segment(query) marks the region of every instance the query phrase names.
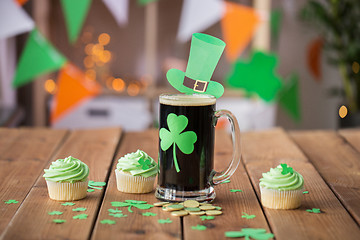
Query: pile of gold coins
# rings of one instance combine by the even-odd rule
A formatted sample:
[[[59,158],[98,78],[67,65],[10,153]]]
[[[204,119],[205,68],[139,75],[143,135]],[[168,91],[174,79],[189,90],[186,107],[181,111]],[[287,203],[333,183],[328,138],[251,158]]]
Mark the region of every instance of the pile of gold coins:
[[[162,207],[163,212],[164,211],[171,212],[171,215],[176,216],[184,216],[189,215],[202,216],[200,215],[215,216],[220,215],[222,214],[221,207],[217,206],[213,206],[212,204],[208,203],[199,203],[198,201],[192,200],[186,200],[186,201],[178,203],[163,202],[159,202],[152,204],[157,207]]]

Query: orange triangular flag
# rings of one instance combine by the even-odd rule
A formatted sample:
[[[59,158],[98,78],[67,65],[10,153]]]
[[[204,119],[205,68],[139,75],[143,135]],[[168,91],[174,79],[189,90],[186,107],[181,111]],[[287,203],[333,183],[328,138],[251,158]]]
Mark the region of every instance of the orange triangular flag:
[[[58,78],[58,90],[55,96],[51,116],[51,122],[53,123],[57,121],[62,117],[72,110],[77,105],[88,99],[97,95],[100,93],[100,85],[86,77],[82,71],[72,64],[68,63],[61,69]]]
[[[235,3],[225,2],[226,6],[225,14],[221,21],[222,28],[224,41],[227,45],[226,49],[227,56],[230,61],[236,60],[237,58],[244,49],[251,39],[260,20],[260,19],[255,10],[252,8],[240,5]]]
[[[322,77],[321,64],[321,52],[323,45],[324,40],[321,37],[314,40],[309,44],[307,54],[307,65],[309,69],[309,70],[315,78],[316,81],[320,82]]]

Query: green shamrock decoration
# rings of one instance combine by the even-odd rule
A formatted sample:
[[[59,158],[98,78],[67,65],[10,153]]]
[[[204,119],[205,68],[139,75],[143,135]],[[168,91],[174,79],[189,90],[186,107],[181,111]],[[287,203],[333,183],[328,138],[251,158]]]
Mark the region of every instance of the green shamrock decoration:
[[[88,183],[88,187],[100,190],[103,188],[100,188],[106,185],[106,183],[104,182],[99,182],[91,181],[91,179]]]
[[[122,213],[122,210],[118,210],[117,208],[115,209],[108,209],[108,212],[113,213]]]
[[[81,214],[73,216],[73,219],[87,219],[88,215],[86,214]]]
[[[230,189],[230,192],[234,193],[239,192],[244,192],[242,190],[238,189]]]
[[[168,223],[172,223],[172,219],[171,221],[170,218],[166,218],[168,219],[158,219],[158,223],[163,224]]]
[[[148,205],[146,201],[129,200],[125,200],[125,202],[111,202],[111,205],[114,207],[128,207],[128,211],[132,213],[133,213],[133,210],[132,212],[131,207],[135,207],[139,209],[149,209],[154,206],[150,204],[149,203]]]
[[[72,202],[64,202],[66,203],[62,203],[61,205],[66,206],[72,206],[76,204]]]
[[[303,194],[308,194],[310,192],[308,191],[304,191]]]
[[[322,213],[320,209],[318,208],[311,208],[313,209],[308,209],[305,211],[312,213]]]
[[[51,211],[53,212],[48,212],[48,215],[61,215],[64,213],[60,211]]]
[[[145,159],[141,159],[137,162],[141,165],[142,169],[142,170],[146,170],[150,168],[151,166],[151,161],[149,159],[143,160]]]
[[[109,213],[109,215],[117,218],[126,217],[128,216],[121,213]]]
[[[257,216],[255,215],[248,215],[247,213],[243,212],[242,215],[243,213],[242,218],[251,219],[255,218]]]
[[[288,165],[286,164],[280,164],[282,168],[282,170],[281,174],[284,175],[288,174],[289,173],[293,173],[294,171],[292,167],[288,167]]]
[[[19,201],[12,199],[8,199],[10,200],[5,201],[7,200],[4,201],[6,205],[7,204],[15,204],[19,202]]]
[[[116,223],[116,221],[107,219],[105,219],[99,222],[102,224],[107,224],[112,225]]]
[[[202,221],[207,220],[211,220],[215,219],[215,216],[208,216],[204,215],[206,216],[200,216],[200,217]]]
[[[199,224],[196,226],[195,226],[190,227],[194,230],[196,230],[203,231],[207,229],[207,227],[203,225],[199,225]]]
[[[65,221],[67,220],[60,219],[53,219],[52,222],[59,224],[67,222]]]
[[[240,231],[231,231],[225,232],[225,236],[227,237],[234,238],[244,237],[246,240],[250,240],[250,236],[253,239],[262,240],[266,240],[274,237],[275,236],[271,233],[266,233],[266,229],[257,228],[259,229],[251,228],[244,228]]]
[[[171,113],[167,117],[167,122],[169,130],[165,129],[166,128],[161,128],[159,132],[159,136],[161,140],[160,145],[162,150],[165,151],[169,149],[173,144],[173,159],[176,171],[179,172],[180,170],[176,156],[176,146],[185,154],[191,154],[194,149],[194,144],[197,140],[197,136],[195,132],[189,131],[181,133],[188,125],[188,118],[183,115],[176,116],[178,115]]]
[[[150,212],[146,212],[141,214],[144,216],[155,216],[158,214]]]
[[[84,208],[78,207],[80,208],[75,208],[71,210],[73,211],[77,211],[75,212],[84,211],[88,208]]]

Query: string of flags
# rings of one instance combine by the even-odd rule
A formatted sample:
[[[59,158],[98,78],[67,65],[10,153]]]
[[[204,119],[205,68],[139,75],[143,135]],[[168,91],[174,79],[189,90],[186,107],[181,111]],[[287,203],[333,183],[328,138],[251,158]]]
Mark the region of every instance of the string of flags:
[[[286,84],[276,72],[276,67],[278,63],[278,55],[261,52],[254,52],[248,62],[238,58],[251,40],[259,24],[262,20],[254,8],[222,0],[184,0],[181,15],[177,36],[179,42],[185,42],[189,40],[194,32],[201,32],[220,21],[224,40],[227,45],[225,49],[227,58],[232,64],[231,70],[226,77],[226,86],[244,89],[250,93],[254,93],[267,102],[278,101],[285,111],[297,121],[301,119],[298,88],[298,78],[291,74]],[[60,71],[57,79],[58,87],[57,93],[54,97],[54,105],[51,112],[51,122],[53,123],[84,101],[100,94],[100,86],[93,81],[89,81],[85,74],[64,56],[36,29],[33,21],[21,7],[26,1],[22,0],[1,0],[0,5],[0,22],[8,22],[10,18],[12,23],[0,27],[0,38],[5,38],[31,31],[20,58],[13,81],[13,87],[19,87],[25,85],[38,76],[55,71]],[[73,44],[77,41],[91,6],[92,0],[61,0],[61,4],[69,42]],[[103,0],[104,5],[109,9],[118,25],[123,27],[128,21],[129,0]],[[281,14],[277,9],[277,13],[272,13],[271,27],[273,35],[278,39]],[[315,56],[309,57],[309,62],[319,62],[319,50],[311,50],[316,52]],[[159,0],[137,0],[138,5],[142,6]],[[319,49],[319,43],[312,48]],[[316,70],[313,70],[315,76],[319,75]]]

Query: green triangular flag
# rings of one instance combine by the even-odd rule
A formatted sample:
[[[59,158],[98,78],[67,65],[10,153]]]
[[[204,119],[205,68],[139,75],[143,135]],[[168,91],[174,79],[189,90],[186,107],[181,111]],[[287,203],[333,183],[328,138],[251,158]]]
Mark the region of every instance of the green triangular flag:
[[[276,47],[278,45],[278,41],[279,37],[281,24],[283,15],[282,11],[279,9],[273,9],[271,12],[270,22],[271,36],[272,42],[274,42]]]
[[[296,74],[292,74],[289,80],[280,91],[279,96],[279,101],[280,105],[296,122],[300,122],[301,118],[300,102],[299,97],[299,88],[298,77]]]
[[[159,0],[137,0],[138,4],[143,6],[148,4],[149,3],[154,2]]]
[[[76,42],[77,39],[86,17],[90,6],[91,4],[91,0],[61,0],[61,2],[65,18],[69,40],[72,44]]]
[[[48,73],[56,70],[62,67],[66,61],[66,58],[62,55],[41,35],[37,29],[34,29],[30,34],[23,51],[18,64],[13,82],[13,87],[19,87],[31,81],[36,77],[42,74]]]

